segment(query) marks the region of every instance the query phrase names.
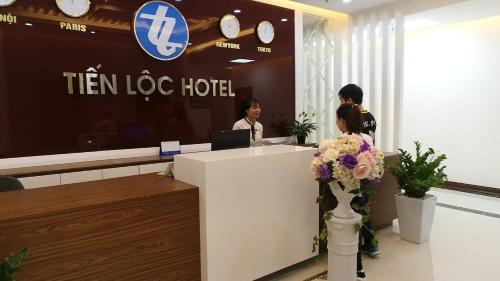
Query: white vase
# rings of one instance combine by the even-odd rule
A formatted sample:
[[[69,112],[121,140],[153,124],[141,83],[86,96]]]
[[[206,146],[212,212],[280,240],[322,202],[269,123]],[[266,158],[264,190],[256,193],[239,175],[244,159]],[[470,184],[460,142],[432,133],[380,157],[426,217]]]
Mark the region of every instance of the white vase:
[[[355,217],[355,213],[351,207],[351,201],[356,195],[348,192],[342,189],[336,181],[329,182],[329,186],[333,194],[336,198],[338,202],[337,207],[333,211],[333,216],[338,218],[349,219]]]
[[[337,182],[331,182],[329,185],[338,202],[337,206],[333,211],[333,216],[327,221],[328,233],[328,281],[352,281],[356,279],[357,258],[359,233],[355,229],[355,225],[361,222],[361,216],[353,211],[350,205],[351,200],[355,195],[341,189]]]
[[[432,195],[425,195],[424,198],[411,198],[403,194],[395,195],[399,227],[400,233],[400,237],[405,240],[416,243],[422,243],[429,240],[431,230],[437,201],[437,197]]]

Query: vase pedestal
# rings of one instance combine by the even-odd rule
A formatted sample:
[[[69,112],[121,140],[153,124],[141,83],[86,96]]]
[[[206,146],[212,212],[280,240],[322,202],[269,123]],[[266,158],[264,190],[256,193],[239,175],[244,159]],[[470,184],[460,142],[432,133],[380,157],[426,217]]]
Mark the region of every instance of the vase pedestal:
[[[361,222],[361,215],[355,213],[352,218],[340,218],[333,216],[327,221],[328,233],[328,281],[355,281],[357,276],[357,260],[359,232],[355,230],[355,225]]]

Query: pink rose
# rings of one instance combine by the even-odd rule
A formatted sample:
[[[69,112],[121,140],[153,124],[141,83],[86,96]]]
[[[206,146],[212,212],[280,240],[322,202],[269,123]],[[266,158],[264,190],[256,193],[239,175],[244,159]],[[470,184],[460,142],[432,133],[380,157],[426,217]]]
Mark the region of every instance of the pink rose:
[[[364,179],[370,174],[372,170],[372,166],[370,164],[366,159],[362,159],[362,160],[358,162],[358,163],[353,170],[353,174],[354,178],[359,179]]]
[[[355,139],[358,143],[362,144],[363,143],[363,139],[360,135],[356,134],[351,134],[353,135],[348,135],[352,138]]]
[[[371,165],[376,165],[377,162],[374,156],[369,151],[365,151],[365,152],[359,154],[357,157],[358,162],[365,160]]]
[[[372,146],[371,151],[372,156],[377,156],[378,152],[378,151],[374,146],[373,148]]]

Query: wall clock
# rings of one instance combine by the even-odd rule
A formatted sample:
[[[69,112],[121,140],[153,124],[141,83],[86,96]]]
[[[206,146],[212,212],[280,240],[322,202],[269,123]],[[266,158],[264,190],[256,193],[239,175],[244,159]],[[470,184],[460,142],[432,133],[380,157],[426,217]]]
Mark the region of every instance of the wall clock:
[[[90,1],[88,0],[56,0],[57,7],[66,15],[72,17],[80,17],[84,15],[89,11],[90,5]]]
[[[10,5],[14,3],[17,0],[0,0],[0,7],[5,7]]]
[[[238,35],[240,31],[240,25],[238,20],[235,15],[230,14],[226,14],[228,15],[223,16],[220,22],[220,28],[223,35],[228,39],[232,39],[237,38]]]
[[[271,43],[273,41],[275,33],[274,32],[274,28],[272,24],[268,21],[263,21],[258,24],[257,29],[257,34],[258,38],[262,43],[267,44]]]

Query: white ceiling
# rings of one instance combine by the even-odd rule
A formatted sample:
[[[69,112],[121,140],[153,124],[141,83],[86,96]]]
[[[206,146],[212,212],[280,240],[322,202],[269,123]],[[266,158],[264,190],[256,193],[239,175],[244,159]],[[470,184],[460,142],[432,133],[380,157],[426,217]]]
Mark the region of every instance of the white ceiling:
[[[398,1],[399,0],[351,0],[351,3],[345,3],[341,0],[293,0],[293,1],[305,4],[327,9],[348,14],[375,7],[385,4]]]
[[[406,22],[422,19],[427,19],[439,22],[439,25],[447,25],[494,16],[500,15],[500,0],[469,0],[463,2],[435,9],[412,14],[406,16]]]
[[[416,21],[426,19],[438,22],[438,25],[446,25],[500,15],[500,0],[463,0],[451,1],[441,0],[442,3],[450,2],[450,4],[437,8],[424,10],[425,5],[417,8],[424,11],[406,15],[406,22]],[[293,0],[293,1],[328,9],[349,14],[372,8],[393,2],[397,2],[400,0],[353,0],[348,4],[342,2],[342,0],[328,0],[327,4],[325,0]],[[419,2],[419,0],[411,1],[417,4],[424,2]],[[402,3],[408,3],[408,0],[401,0]]]

